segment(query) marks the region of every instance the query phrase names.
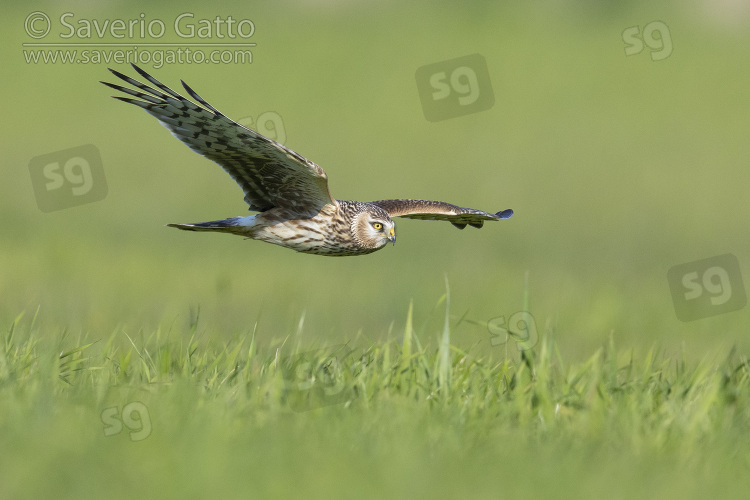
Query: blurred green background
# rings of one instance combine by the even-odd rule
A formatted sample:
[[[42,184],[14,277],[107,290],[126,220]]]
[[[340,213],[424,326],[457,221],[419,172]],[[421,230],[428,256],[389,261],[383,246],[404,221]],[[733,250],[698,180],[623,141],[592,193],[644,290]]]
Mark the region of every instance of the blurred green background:
[[[82,332],[92,339],[159,328],[183,331],[200,309],[199,331],[210,339],[253,331],[266,346],[295,332],[304,313],[301,342],[336,344],[361,336],[374,340],[386,338],[393,324],[401,325],[413,299],[416,325],[440,324],[434,308],[449,278],[452,315],[480,322],[521,311],[526,289],[539,331],[554,331],[561,350],[582,360],[612,335],[620,347],[645,348],[654,344],[695,357],[736,344],[748,352],[748,308],[687,323],[676,318],[666,274],[671,266],[731,252],[746,270],[750,258],[748,188],[750,13],[746,6],[729,0],[716,2],[486,2],[466,3],[306,1],[246,3],[167,2],[152,4],[65,2],[7,6],[2,20],[5,105],[2,123],[4,180],[0,185],[0,319],[7,325],[22,311],[38,311],[40,332]],[[368,256],[332,259],[306,255],[236,237],[182,232],[164,227],[166,223],[212,220],[247,213],[240,190],[220,168],[190,151],[143,111],[108,98],[113,92],[97,81],[114,81],[104,64],[26,64],[23,43],[36,42],[24,32],[24,21],[31,11],[44,11],[53,23],[45,42],[124,42],[111,37],[61,40],[60,15],[71,11],[70,20],[161,19],[168,33],[158,40],[125,39],[126,44],[187,41],[174,35],[170,25],[180,13],[192,12],[195,19],[250,18],[255,26],[252,64],[143,64],[145,69],[176,90],[182,78],[219,110],[236,120],[272,111],[282,117],[287,145],[326,169],[335,198],[366,200],[401,197],[437,199],[490,211],[514,208],[513,219],[462,232],[445,223],[398,220],[398,244]],[[100,201],[44,214],[38,209],[27,165],[36,156],[92,143],[100,151],[109,193]],[[496,103],[489,110],[436,122],[425,120],[414,74],[422,66],[477,53],[486,59]],[[627,57],[623,31],[662,21],[674,48],[668,58],[652,60],[650,47]],[[453,331],[451,341],[458,346],[492,350],[486,328],[464,321]],[[108,64],[131,75],[128,65]]]

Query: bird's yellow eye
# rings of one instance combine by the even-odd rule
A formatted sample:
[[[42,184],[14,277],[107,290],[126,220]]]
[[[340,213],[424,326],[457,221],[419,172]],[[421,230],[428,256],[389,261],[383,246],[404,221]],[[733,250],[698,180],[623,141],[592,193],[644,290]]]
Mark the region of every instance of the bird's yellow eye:
[[[382,223],[376,222],[372,224],[373,228],[377,230],[381,230],[383,227]]]

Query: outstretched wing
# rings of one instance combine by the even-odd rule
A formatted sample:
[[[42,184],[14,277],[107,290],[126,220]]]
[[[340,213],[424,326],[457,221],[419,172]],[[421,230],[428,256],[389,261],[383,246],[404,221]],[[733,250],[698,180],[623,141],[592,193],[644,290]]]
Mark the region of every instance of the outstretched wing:
[[[113,96],[116,98],[139,106],[155,117],[180,140],[196,152],[216,162],[238,183],[245,193],[245,199],[251,210],[264,211],[276,207],[290,208],[302,214],[314,214],[327,204],[337,204],[330,194],[326,174],[322,168],[293,151],[274,141],[229,119],[204,100],[186,84],[182,82],[186,91],[198,104],[187,99],[160,82],[133,63],[133,69],[157,88],[148,86],[117,71],[110,69],[113,74],[139,90],[135,90],[111,83],[101,82],[110,87],[136,98]]]
[[[426,220],[442,220],[451,222],[456,228],[463,229],[468,225],[477,228],[481,228],[486,220],[509,219],[513,214],[513,209],[507,209],[493,214],[474,209],[459,207],[446,202],[408,199],[394,199],[390,200],[382,200],[371,202],[387,211],[390,217],[401,217]]]

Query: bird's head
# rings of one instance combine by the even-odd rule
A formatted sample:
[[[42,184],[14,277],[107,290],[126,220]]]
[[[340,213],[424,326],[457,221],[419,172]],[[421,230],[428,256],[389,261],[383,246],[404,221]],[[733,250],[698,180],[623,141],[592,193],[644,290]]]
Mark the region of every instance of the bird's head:
[[[356,238],[364,247],[378,249],[384,246],[389,242],[395,245],[395,223],[384,209],[369,204],[364,211],[363,209],[356,217],[354,221],[353,228]]]

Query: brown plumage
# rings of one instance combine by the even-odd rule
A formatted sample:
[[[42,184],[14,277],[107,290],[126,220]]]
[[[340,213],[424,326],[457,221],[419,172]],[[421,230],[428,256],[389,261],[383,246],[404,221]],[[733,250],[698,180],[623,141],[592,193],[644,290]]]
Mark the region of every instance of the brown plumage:
[[[254,215],[193,224],[167,224],[182,230],[226,232],[283,246],[300,252],[332,256],[362,255],[376,251],[390,242],[395,244],[395,224],[390,217],[401,217],[428,220],[446,220],[462,230],[467,224],[480,229],[484,222],[509,218],[514,212],[509,209],[494,214],[437,201],[398,199],[367,202],[335,200],[329,192],[327,176],[322,168],[288,148],[229,119],[204,100],[182,81],[185,90],[197,103],[192,102],[163,84],[137,66],[131,66],[154,87],[149,86],[110,68],[111,73],[139,90],[105,82],[100,82],[135,98],[116,96],[116,98],[143,108],[190,148],[219,164],[242,188],[250,210],[260,212]]]

